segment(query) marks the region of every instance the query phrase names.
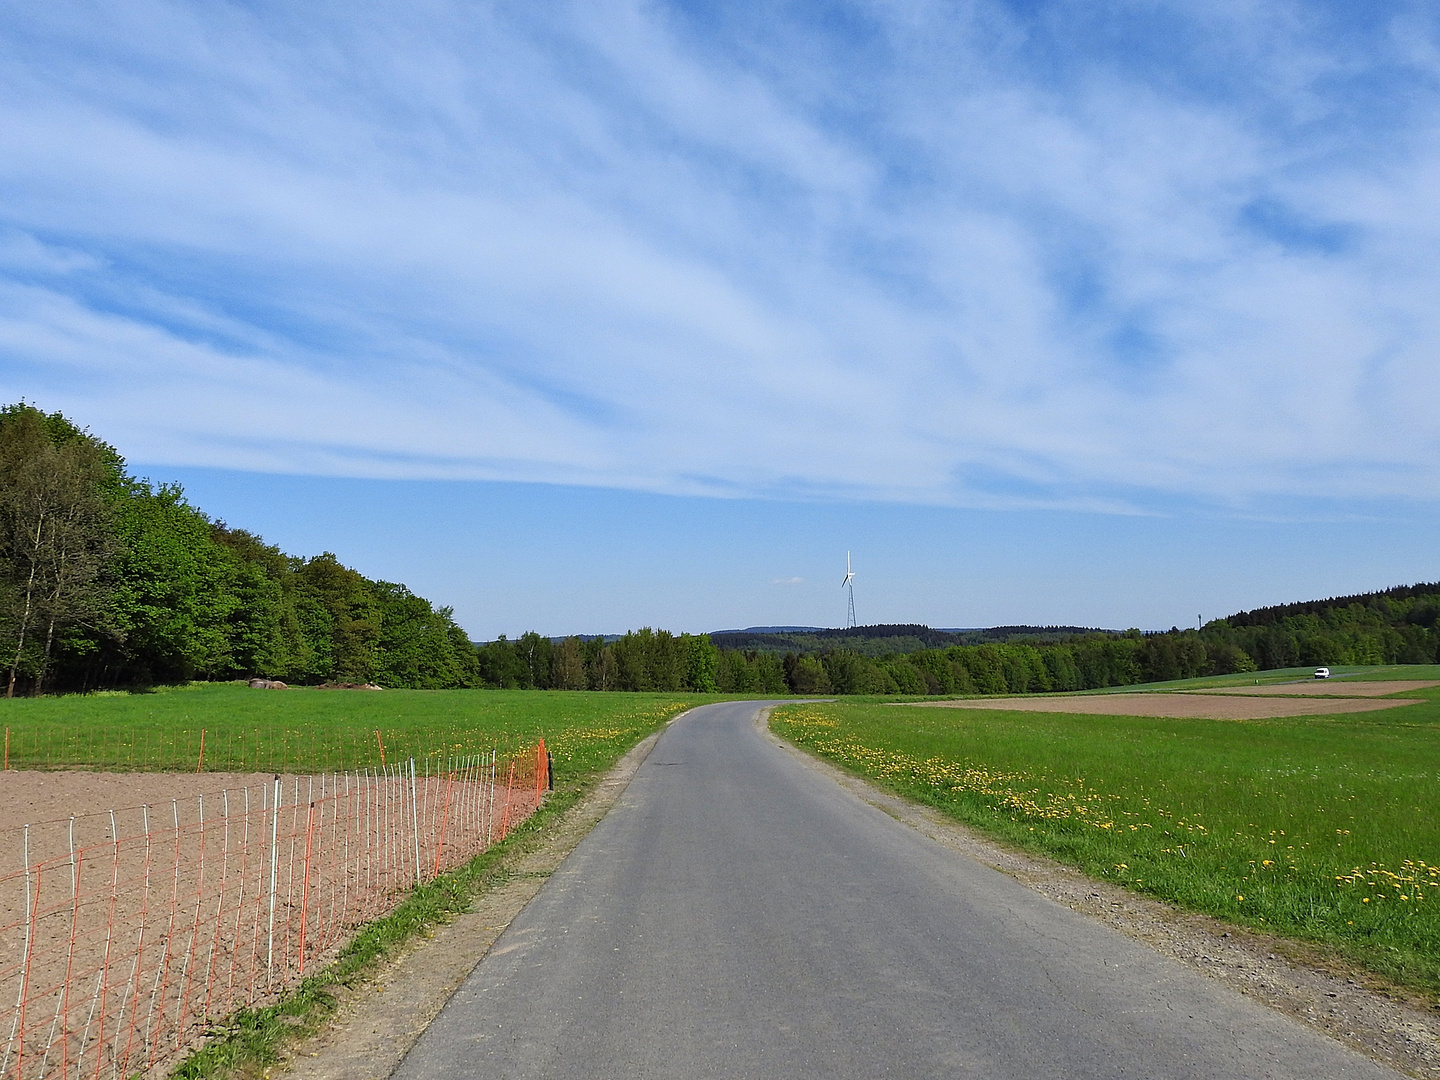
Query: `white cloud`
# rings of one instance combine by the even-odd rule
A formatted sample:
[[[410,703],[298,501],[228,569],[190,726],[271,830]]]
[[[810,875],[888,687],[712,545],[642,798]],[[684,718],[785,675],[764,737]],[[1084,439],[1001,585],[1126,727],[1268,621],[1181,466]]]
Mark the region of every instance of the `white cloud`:
[[[90,255],[55,245],[45,244],[30,234],[16,230],[0,232],[0,271],[54,275],[99,268],[100,262]]]
[[[1271,495],[1440,496],[1436,289],[1440,270],[1429,255],[1440,221],[1440,115],[1433,93],[1407,83],[1407,115],[1375,155],[1374,134],[1346,117],[1345,79],[1393,80],[1433,59],[1424,35],[1381,33],[1367,47],[1320,32],[1321,17],[1300,6],[1119,7],[1114,19],[1191,18],[1191,50],[1158,75],[1147,56],[1117,53],[1062,4],[1047,29],[980,2],[955,17],[918,5],[867,7],[874,36],[827,39],[805,26],[689,26],[686,12],[624,1],[550,9],[434,4],[379,13],[201,10],[153,0],[85,18],[66,4],[0,21],[0,297],[0,394],[67,409],[138,461],[341,474],[546,480],[688,493],[822,495],[978,505],[1061,505],[1132,513],[1174,497],[1247,504]],[[1282,207],[1271,226],[1246,223],[1253,205]]]

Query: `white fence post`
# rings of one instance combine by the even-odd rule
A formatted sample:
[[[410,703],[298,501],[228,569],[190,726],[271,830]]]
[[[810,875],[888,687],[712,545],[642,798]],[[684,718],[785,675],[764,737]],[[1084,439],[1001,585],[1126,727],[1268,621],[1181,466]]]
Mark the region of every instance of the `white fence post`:
[[[267,986],[273,978],[273,962],[274,930],[278,880],[278,825],[280,806],[283,790],[283,783],[280,776],[276,774],[272,810],[272,820],[269,895],[269,919],[267,939]]]

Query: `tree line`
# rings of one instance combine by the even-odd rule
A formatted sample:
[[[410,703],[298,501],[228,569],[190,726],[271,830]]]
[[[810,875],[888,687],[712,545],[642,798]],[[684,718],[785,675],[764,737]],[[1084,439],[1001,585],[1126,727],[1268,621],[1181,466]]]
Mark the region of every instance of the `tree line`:
[[[251,533],[212,520],[187,502],[180,487],[135,479],[115,449],[56,414],[23,403],[0,408],[0,645],[7,695],[263,676],[301,683],[374,682],[384,686],[432,688],[478,685],[478,657],[448,608],[436,608],[400,584],[370,580],[327,553],[309,559],[290,556]]]
[[[853,647],[824,648],[818,652],[777,652],[770,648],[719,648],[708,636],[675,635],[646,628],[610,642],[572,638],[554,642],[535,633],[478,646],[483,685],[538,689],[681,690],[773,694],[998,694],[1085,690],[1297,666],[1440,663],[1440,583],[1283,609],[1272,619],[1238,617],[1213,621],[1202,628],[1158,633],[1089,631],[1061,638],[916,649],[902,654],[869,654]]]
[[[370,580],[327,553],[310,558],[290,556],[251,533],[211,519],[187,502],[180,487],[135,479],[116,450],[64,418],[23,403],[0,408],[0,656],[7,695],[263,676],[303,684],[339,681],[416,688],[476,687],[786,694],[991,694],[1079,690],[1290,666],[1440,662],[1440,582],[1246,612],[1190,630],[1151,634],[1021,626],[962,637],[918,626],[875,627],[746,642],[756,647],[723,647],[733,636],[679,635],[646,627],[615,639],[545,638],[535,632],[474,646],[446,607],[436,607],[401,584]],[[864,633],[884,643],[884,649],[867,648]]]
[[[646,628],[610,641],[572,637],[554,641],[532,632],[513,640],[503,638],[479,646],[481,684],[505,688],[682,691],[769,694],[996,694],[1089,689],[1211,673],[1219,666],[1244,664],[1236,651],[1223,647],[1211,654],[1194,631],[1163,635],[1098,635],[1054,645],[1015,644],[956,646],[874,658],[844,647],[808,654],[717,648],[706,635],[677,635]]]
[[[1243,612],[1207,625],[1202,632],[1205,640],[1225,643],[1249,656],[1260,669],[1336,664],[1373,665],[1440,662],[1440,583],[1420,584],[1373,593]]]

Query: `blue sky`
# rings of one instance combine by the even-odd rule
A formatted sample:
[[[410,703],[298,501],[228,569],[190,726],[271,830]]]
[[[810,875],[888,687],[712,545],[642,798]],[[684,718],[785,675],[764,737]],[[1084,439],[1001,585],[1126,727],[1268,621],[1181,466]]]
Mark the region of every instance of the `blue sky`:
[[[1440,516],[1440,20],[1433,5],[1251,2],[720,4],[82,4],[11,3],[0,16],[0,397],[61,409],[116,445],[142,474],[181,481],[204,509],[305,555],[323,550],[451,605],[473,635],[840,621],[844,551],[855,551],[860,619],[966,625],[1026,621],[1165,626],[1248,606],[1440,577],[1433,539]]]

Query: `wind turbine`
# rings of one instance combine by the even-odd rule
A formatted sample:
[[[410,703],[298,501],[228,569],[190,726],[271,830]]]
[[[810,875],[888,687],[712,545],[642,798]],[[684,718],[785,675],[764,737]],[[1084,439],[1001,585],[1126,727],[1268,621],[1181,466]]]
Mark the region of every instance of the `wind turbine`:
[[[847,550],[847,568],[845,576],[842,582],[842,588],[848,589],[848,615],[847,628],[855,628],[856,622],[853,593],[853,582],[854,574],[851,568],[851,554]]]

